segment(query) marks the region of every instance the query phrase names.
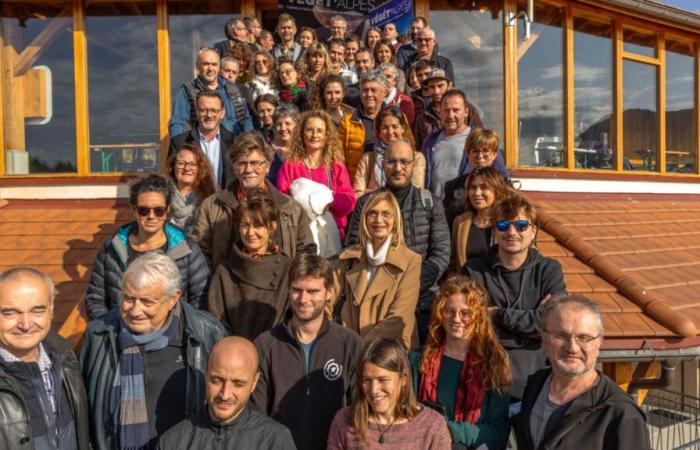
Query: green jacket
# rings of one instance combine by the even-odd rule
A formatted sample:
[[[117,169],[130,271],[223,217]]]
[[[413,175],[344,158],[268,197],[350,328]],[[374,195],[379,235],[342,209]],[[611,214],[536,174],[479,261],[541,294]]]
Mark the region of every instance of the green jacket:
[[[502,395],[492,390],[487,390],[485,394],[481,409],[481,414],[476,424],[454,421],[452,417],[445,417],[454,443],[458,443],[475,448],[484,443],[491,450],[504,449],[507,441],[510,426],[508,415],[510,399],[508,394]],[[420,384],[420,365],[423,348],[413,350],[409,354],[414,392],[418,395]]]

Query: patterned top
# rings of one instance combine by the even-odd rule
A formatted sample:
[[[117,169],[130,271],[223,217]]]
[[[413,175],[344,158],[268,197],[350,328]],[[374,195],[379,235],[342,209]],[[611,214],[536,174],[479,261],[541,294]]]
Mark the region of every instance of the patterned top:
[[[39,346],[39,350],[37,359],[37,363],[43,380],[47,395],[51,403],[53,412],[56,413],[56,403],[54,381],[51,374],[52,362],[48,354],[45,350],[44,346],[40,342]],[[6,362],[11,363],[24,362],[18,358],[0,345],[0,357]]]

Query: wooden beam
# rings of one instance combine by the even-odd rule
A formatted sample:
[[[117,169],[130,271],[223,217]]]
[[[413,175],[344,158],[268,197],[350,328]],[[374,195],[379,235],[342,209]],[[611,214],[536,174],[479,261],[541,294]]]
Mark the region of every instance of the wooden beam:
[[[15,63],[14,71],[17,76],[22,75],[31,67],[41,54],[47,49],[51,42],[69,21],[72,5],[67,5],[54,19],[50,20],[49,24],[43,29],[21,53],[18,57]]]
[[[74,63],[75,105],[75,116],[77,163],[77,170],[78,176],[87,176],[90,171],[89,163],[90,159],[89,150],[89,111],[88,107],[89,101],[88,97],[87,44],[85,32],[84,4],[82,0],[73,0],[73,41]]]
[[[694,95],[695,101],[694,105],[695,115],[695,158],[694,156],[695,173],[700,175],[700,46],[696,43],[694,46],[694,60],[695,64],[694,71],[695,75],[694,86],[695,90]]]
[[[0,176],[6,176],[5,163],[5,150],[4,121],[4,68],[3,66],[5,60],[1,58],[4,52],[4,33],[2,30],[3,26],[0,22]]]
[[[14,75],[14,69],[18,54],[17,48],[19,47],[21,40],[20,34],[22,30],[14,21],[7,21],[2,28],[3,42],[2,52],[0,58],[3,63],[3,79],[4,85],[3,109],[9,113],[4,115],[4,129],[6,150],[26,150],[24,115],[24,77]]]
[[[653,65],[659,65],[662,63],[658,57],[656,58],[623,51],[622,56],[623,58],[646,64]]]
[[[656,378],[660,372],[661,366],[657,360],[652,362],[639,362],[633,374],[633,378],[634,380],[650,378]],[[647,389],[639,390],[637,394],[637,403],[640,407],[643,403],[645,398],[648,393]]]
[[[241,13],[240,11],[241,16],[255,16],[256,14],[256,8],[255,1],[253,0],[241,0],[240,4],[241,6]]]
[[[658,35],[657,54],[660,63],[656,72],[656,82],[658,87],[657,92],[657,107],[658,113],[657,122],[658,126],[657,145],[658,150],[657,155],[658,171],[662,174],[666,174],[666,149],[667,145],[666,132],[666,64],[665,37],[665,33],[661,31]]]
[[[541,34],[533,32],[528,40],[523,40],[518,46],[518,62],[525,54],[534,44],[537,40]],[[516,33],[516,42],[517,40],[517,31]],[[515,27],[510,27],[513,28]]]
[[[632,362],[615,362],[613,363],[603,363],[603,372],[614,381],[622,390],[627,391],[629,384],[634,379],[634,367]]]
[[[507,25],[504,19],[503,24],[504,46],[504,84],[503,88],[504,96],[504,112],[505,110],[504,137],[505,160],[507,168],[515,168],[519,165],[518,156],[518,79],[517,66],[518,62],[516,46],[517,44],[517,31],[516,27]],[[507,16],[509,12],[513,12],[517,9],[515,0],[504,0],[504,7],[503,16]]]
[[[623,132],[623,112],[624,108],[623,85],[623,38],[622,25],[620,21],[616,20],[614,25],[613,48],[613,72],[614,80],[613,93],[614,97],[613,106],[614,128],[611,123],[611,131],[614,130],[614,138],[610,141],[614,143],[614,149],[616,172],[623,172],[624,151]]]
[[[430,5],[429,0],[414,0],[414,17],[418,17],[418,16],[426,18],[430,22],[429,14],[430,10]]]
[[[160,158],[161,168],[165,169],[169,140],[168,125],[171,114],[171,90],[170,67],[169,28],[167,5],[167,0],[157,0],[157,30],[158,64],[159,104],[160,130]]]
[[[574,104],[575,100],[574,77],[574,27],[573,14],[571,8],[566,8],[565,11],[563,36],[564,42],[564,93],[565,97],[564,122],[564,142],[566,146],[566,167],[570,170],[575,169],[574,138],[575,127],[574,120]]]

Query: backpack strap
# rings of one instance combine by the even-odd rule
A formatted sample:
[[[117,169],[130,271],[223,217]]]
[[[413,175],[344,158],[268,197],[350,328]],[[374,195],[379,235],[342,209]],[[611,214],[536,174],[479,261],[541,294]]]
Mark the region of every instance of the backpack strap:
[[[225,87],[226,94],[230,98],[234,105],[236,118],[242,128],[245,118],[245,101],[238,87],[235,83],[227,83]]]
[[[419,191],[421,204],[425,209],[430,211],[432,212],[433,205],[433,201],[432,194],[429,190],[424,188],[420,188]]]

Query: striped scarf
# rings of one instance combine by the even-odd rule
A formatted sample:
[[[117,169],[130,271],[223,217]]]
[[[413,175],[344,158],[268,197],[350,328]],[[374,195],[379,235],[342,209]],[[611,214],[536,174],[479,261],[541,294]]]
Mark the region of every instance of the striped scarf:
[[[181,311],[179,302],[171,313],[165,324],[158,330],[147,335],[134,335],[122,321],[117,339],[120,355],[112,388],[110,402],[110,408],[115,426],[119,434],[119,448],[123,450],[139,450],[147,448],[149,440],[149,421],[145,396],[144,367],[144,360],[138,346],[144,346],[146,353],[164,349],[175,336],[179,329]]]

